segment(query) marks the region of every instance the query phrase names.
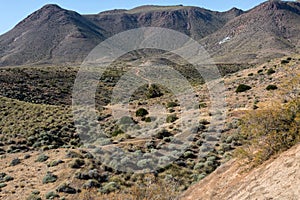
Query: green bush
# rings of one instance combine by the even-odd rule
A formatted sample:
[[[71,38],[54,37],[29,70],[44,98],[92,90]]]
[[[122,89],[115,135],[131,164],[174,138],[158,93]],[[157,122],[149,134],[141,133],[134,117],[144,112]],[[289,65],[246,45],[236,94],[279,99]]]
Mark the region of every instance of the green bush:
[[[139,117],[144,117],[149,114],[147,110],[143,108],[139,108],[136,112],[136,116]]]
[[[270,91],[268,90],[275,90],[279,88],[275,85],[268,85],[266,88],[266,90]]]
[[[237,87],[236,92],[237,93],[244,92],[251,89],[251,86],[245,85],[246,84],[241,84]]]

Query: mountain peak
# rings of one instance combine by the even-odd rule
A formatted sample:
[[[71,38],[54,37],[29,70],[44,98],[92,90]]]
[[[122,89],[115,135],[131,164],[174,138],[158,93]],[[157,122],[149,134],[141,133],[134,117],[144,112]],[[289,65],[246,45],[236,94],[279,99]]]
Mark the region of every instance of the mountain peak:
[[[270,10],[272,11],[284,9],[289,10],[291,6],[293,6],[300,3],[296,2],[286,1],[274,0],[270,0],[268,1],[267,1],[263,3],[256,7],[257,8],[260,10]]]
[[[41,10],[61,10],[62,8],[56,4],[47,4],[40,9]]]
[[[234,16],[242,15],[240,14],[244,13],[244,11],[235,7],[234,7],[229,10],[225,12],[228,13],[236,15]]]
[[[29,23],[38,19],[46,19],[50,16],[57,13],[61,11],[65,11],[62,8],[55,4],[47,4],[40,9],[36,11],[27,17],[19,23],[18,22],[17,26],[25,25],[23,24]]]

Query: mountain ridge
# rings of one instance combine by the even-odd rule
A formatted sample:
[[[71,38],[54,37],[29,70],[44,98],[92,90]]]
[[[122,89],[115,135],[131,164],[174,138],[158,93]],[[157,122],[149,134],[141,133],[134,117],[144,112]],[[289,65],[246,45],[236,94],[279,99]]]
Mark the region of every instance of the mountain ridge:
[[[129,10],[121,9],[101,12],[97,14],[81,15],[77,12],[64,9],[54,4],[48,4],[33,13],[20,22],[11,30],[0,36],[0,66],[35,64],[43,64],[80,63],[97,44],[115,34],[135,28],[152,26],[172,29],[186,34],[203,45],[218,63],[237,63],[250,62],[254,63],[277,57],[299,52],[300,39],[297,33],[300,31],[297,26],[300,22],[300,2],[265,2],[247,11],[234,8],[224,12],[213,11],[198,7],[177,5],[173,6],[155,6],[149,5],[137,7]],[[264,39],[267,42],[261,43]]]

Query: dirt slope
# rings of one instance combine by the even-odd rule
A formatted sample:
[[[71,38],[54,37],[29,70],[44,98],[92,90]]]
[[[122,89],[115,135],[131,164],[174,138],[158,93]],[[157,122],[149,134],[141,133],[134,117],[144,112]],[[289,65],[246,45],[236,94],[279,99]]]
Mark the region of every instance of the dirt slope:
[[[225,164],[209,176],[197,184],[193,186],[182,195],[181,199],[184,200],[220,199],[224,200],[229,199],[233,200],[254,199],[271,199],[273,200],[278,199],[282,200],[286,199],[291,200],[295,200],[300,198],[300,144],[276,157],[261,166],[248,172],[245,172],[245,166],[240,165],[236,159]]]

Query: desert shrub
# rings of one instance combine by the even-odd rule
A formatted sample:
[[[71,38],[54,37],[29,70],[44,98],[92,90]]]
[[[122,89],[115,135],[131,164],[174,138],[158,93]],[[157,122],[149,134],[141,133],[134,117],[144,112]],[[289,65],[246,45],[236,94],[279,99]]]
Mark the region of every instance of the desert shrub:
[[[77,192],[75,188],[72,187],[66,183],[62,183],[64,184],[59,185],[56,190],[57,192],[61,192],[71,194],[75,194]]]
[[[15,166],[21,163],[20,159],[19,158],[15,158],[11,161],[10,166]]]
[[[282,59],[281,64],[288,64],[289,62],[289,60],[283,60]]]
[[[263,72],[262,68],[261,70],[258,70],[257,73],[259,74]]]
[[[241,84],[237,87],[236,92],[237,93],[244,92],[251,89],[251,86],[245,85],[246,84]]]
[[[275,85],[268,85],[266,88],[266,90],[270,91],[268,90],[275,90],[279,88]]]
[[[14,180],[14,178],[12,176],[6,175],[3,180],[5,181],[3,182],[6,182]]]
[[[149,114],[147,110],[143,108],[139,108],[136,112],[136,116],[139,117],[143,117]]]
[[[207,161],[213,161],[213,162],[217,160],[217,157],[215,156],[209,156],[207,159]]]
[[[26,154],[24,155],[24,159],[29,159],[31,156],[32,155]]]
[[[51,161],[47,166],[49,167],[53,167],[58,165],[64,162],[65,161],[59,160],[53,160],[55,161]]]
[[[191,151],[186,151],[185,153],[184,151],[183,157],[186,158],[196,158],[197,156]]]
[[[40,154],[36,160],[34,161],[37,162],[44,162],[48,160],[49,158],[50,157],[44,154]]]
[[[202,162],[197,163],[194,167],[194,170],[200,170],[204,168],[205,164]]]
[[[212,172],[216,169],[218,165],[213,161],[206,161],[204,164],[203,172],[207,173],[205,174],[210,174]]]
[[[163,139],[163,138],[172,136],[172,134],[168,131],[165,129],[158,131],[156,135],[154,136],[159,139]]]
[[[109,138],[100,138],[98,139],[99,145],[101,145],[102,146],[111,144],[112,142],[113,141]]]
[[[202,102],[200,103],[199,104],[199,108],[201,109],[202,108],[206,108],[207,106],[207,104],[203,102]]]
[[[45,197],[47,199],[53,199],[59,197],[59,195],[52,191],[51,191],[47,193],[46,192]]]
[[[69,150],[66,155],[66,158],[83,158],[82,154],[80,154],[80,153],[75,151]]]
[[[30,194],[26,199],[27,200],[42,200],[40,196],[34,194]]]
[[[173,114],[168,116],[167,115],[166,122],[168,123],[172,123],[174,122],[179,118],[175,115],[177,114]]]
[[[146,117],[145,120],[145,122],[150,123],[152,121],[151,117]]]
[[[151,84],[149,88],[148,87],[147,96],[149,98],[154,98],[162,96],[163,94],[160,89],[156,84]]]
[[[112,133],[111,135],[114,137],[118,136],[119,135],[124,133],[124,131],[122,129],[118,128],[116,128]]]
[[[153,164],[153,163],[152,159],[143,159],[137,162],[137,166],[141,168],[141,169],[145,169],[146,168],[152,164]]]
[[[85,189],[96,188],[100,186],[99,182],[93,179],[89,180],[83,185],[84,190]]]
[[[131,125],[129,124],[134,124],[134,122],[132,118],[128,116],[122,116],[124,117],[120,118],[119,123],[122,124]]]
[[[236,150],[236,155],[241,157],[245,159],[249,162],[254,166],[258,165],[269,159],[272,156],[280,152],[287,150],[300,141],[300,100],[298,99],[291,102],[284,106],[277,105],[265,110],[257,110],[249,112],[248,115],[243,118],[241,128],[241,136],[246,139],[242,140],[243,146]]]
[[[211,123],[206,119],[202,119],[199,121],[200,125],[207,125]]]
[[[37,195],[41,194],[40,193],[40,191],[38,190],[34,190],[33,189],[32,194]]]
[[[267,70],[267,74],[270,75],[275,73],[276,71],[273,69],[271,68]]]
[[[52,183],[56,181],[58,177],[50,172],[47,172],[47,173],[43,179],[42,182],[43,184]]]
[[[254,74],[253,73],[249,73],[248,76],[253,76]]]
[[[106,184],[100,189],[100,192],[106,194],[112,192],[113,192],[119,189],[119,185],[118,187],[117,183],[113,182],[110,182]]]
[[[173,200],[178,198],[179,192],[178,190],[179,186],[178,182],[173,181],[173,177],[171,176],[170,180],[159,180],[152,178],[147,178],[148,181],[143,184],[135,184],[128,188],[120,190],[118,186],[113,189],[113,192],[109,192],[110,190],[105,191],[104,186],[107,190],[108,184],[104,185],[99,191],[103,194],[98,194],[95,188],[87,190],[83,190],[80,194],[79,199],[86,200],[101,200],[106,199],[123,200],[127,199],[134,200]],[[113,183],[110,185],[115,186],[116,183]]]
[[[82,159],[77,159],[79,158],[72,160],[69,165],[72,169],[73,168],[77,169],[82,167],[85,163],[86,162]]]
[[[7,184],[5,183],[0,183],[0,189],[7,186]]]
[[[168,107],[166,108],[171,108],[179,106],[179,104],[175,102],[168,102],[166,106]]]
[[[232,150],[232,148],[230,144],[221,144],[221,150],[225,152],[228,151]]]

